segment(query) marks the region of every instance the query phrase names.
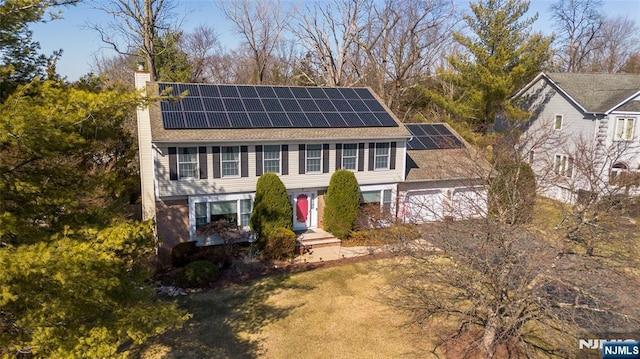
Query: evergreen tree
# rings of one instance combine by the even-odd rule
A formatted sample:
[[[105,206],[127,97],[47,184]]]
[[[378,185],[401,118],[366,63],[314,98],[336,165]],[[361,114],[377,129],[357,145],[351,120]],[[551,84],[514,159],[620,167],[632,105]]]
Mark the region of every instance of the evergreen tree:
[[[323,221],[326,229],[338,238],[343,239],[347,237],[355,227],[360,208],[360,192],[357,180],[353,172],[343,169],[335,172],[331,177],[326,196]]]
[[[292,229],[293,221],[293,209],[285,186],[276,174],[270,172],[261,175],[256,184],[256,192],[254,206],[250,222],[251,228],[259,234],[261,239],[265,239],[269,232],[276,228],[283,228]]]
[[[35,81],[19,88],[0,107],[0,189],[2,200],[0,204],[0,242],[15,244],[44,240],[68,226],[91,224],[108,224],[114,213],[113,206],[122,205],[122,199],[128,200],[126,189],[130,188],[129,181],[136,180],[129,165],[135,154],[131,149],[134,141],[132,135],[121,127],[123,122],[139,103],[138,96],[132,92],[109,90],[98,92],[79,89],[54,81]]]
[[[51,18],[56,18],[58,13],[47,13],[47,10],[57,6],[75,4],[79,0],[39,0],[35,1],[15,0],[8,0],[0,2],[0,51],[0,103],[6,99],[20,84],[26,84],[37,76],[43,77],[48,63],[53,60],[39,53],[40,44],[32,39],[32,33],[27,26],[31,23],[41,21],[47,15]],[[53,58],[58,55],[53,54]]]
[[[529,2],[524,0],[481,0],[470,4],[471,13],[464,16],[468,32],[454,32],[454,38],[462,47],[462,51],[448,58],[452,71],[441,75],[457,87],[456,93],[450,96],[427,90],[428,96],[458,117],[472,123],[478,132],[486,132],[495,119],[496,115],[504,114],[510,117],[520,118],[526,115],[510,102],[509,97],[534,77],[549,62],[551,55],[550,45],[553,37],[546,37],[539,33],[531,34],[531,26],[538,16],[522,19],[529,7]]]
[[[155,46],[155,63],[158,79],[158,81],[171,82],[193,82],[192,75],[192,70],[186,53],[180,49],[180,43],[182,36],[182,32],[172,31],[167,31],[159,37]]]

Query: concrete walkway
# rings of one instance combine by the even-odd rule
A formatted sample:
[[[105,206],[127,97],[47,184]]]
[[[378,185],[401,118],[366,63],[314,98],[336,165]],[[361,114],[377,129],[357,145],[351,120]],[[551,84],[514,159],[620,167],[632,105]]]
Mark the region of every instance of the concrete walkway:
[[[380,252],[381,248],[375,248],[363,246],[361,247],[343,247],[340,245],[335,245],[323,247],[313,248],[310,253],[306,253],[295,258],[294,263],[308,263],[329,261],[360,256],[368,255]]]

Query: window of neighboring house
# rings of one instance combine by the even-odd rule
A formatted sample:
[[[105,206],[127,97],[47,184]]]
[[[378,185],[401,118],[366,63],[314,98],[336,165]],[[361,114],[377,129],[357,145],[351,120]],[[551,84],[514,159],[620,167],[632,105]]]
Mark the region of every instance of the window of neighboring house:
[[[613,164],[610,170],[609,177],[609,183],[613,185],[619,184],[623,179],[624,175],[624,174],[628,172],[628,168],[625,164],[621,163],[617,163]]]
[[[573,171],[573,160],[571,157],[564,155],[555,155],[554,162],[554,172],[555,174],[567,177],[572,177]]]
[[[634,132],[635,118],[628,118],[618,117],[616,122],[616,126],[615,139],[617,140],[628,141],[633,139]]]
[[[322,171],[321,165],[322,161],[322,144],[313,144],[311,145],[306,145],[306,173],[321,173]]]
[[[263,161],[264,169],[264,173],[269,172],[280,173],[280,145],[264,145],[264,157]]]
[[[240,167],[239,146],[233,146],[229,147],[221,147],[221,169],[222,177],[236,177],[240,176]]]
[[[195,178],[199,178],[198,163],[198,154],[197,147],[184,147],[182,148],[178,148],[178,167],[179,179]]]
[[[560,130],[562,129],[563,121],[563,115],[556,115],[554,121],[554,129],[556,130]]]
[[[375,170],[385,170],[389,169],[390,144],[391,143],[376,143],[375,146],[375,167],[374,165]]]
[[[534,160],[534,150],[530,150],[528,156],[528,161],[530,165],[533,164]]]
[[[355,171],[357,170],[357,144],[344,144],[342,151],[342,168],[345,169]]]

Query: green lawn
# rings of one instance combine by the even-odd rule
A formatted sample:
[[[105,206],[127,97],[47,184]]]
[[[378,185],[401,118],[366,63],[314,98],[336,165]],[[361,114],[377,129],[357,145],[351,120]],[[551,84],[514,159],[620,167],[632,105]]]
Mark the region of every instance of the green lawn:
[[[429,358],[429,338],[415,333],[410,327],[403,326],[407,319],[391,307],[384,294],[392,269],[381,261],[371,261],[314,270],[290,275],[281,275],[267,278],[245,285],[241,285],[199,293],[183,300],[184,305],[194,316],[183,329],[165,335],[148,344],[140,356],[146,358],[347,358]]]

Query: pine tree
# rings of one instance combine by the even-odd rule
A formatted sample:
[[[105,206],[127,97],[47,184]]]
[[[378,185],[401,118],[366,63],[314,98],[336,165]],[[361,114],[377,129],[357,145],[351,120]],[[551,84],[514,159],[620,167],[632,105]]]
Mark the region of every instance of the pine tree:
[[[504,114],[510,117],[522,117],[526,115],[510,103],[509,97],[534,77],[549,62],[551,55],[550,45],[553,37],[546,37],[539,33],[531,34],[531,26],[538,16],[522,19],[529,7],[529,2],[522,0],[481,0],[470,4],[471,13],[464,16],[468,32],[454,32],[454,38],[462,47],[462,51],[453,55],[448,58],[452,71],[441,75],[458,87],[454,97],[445,96],[434,91],[427,91],[428,96],[455,115],[473,124],[477,132],[486,132],[494,121],[497,115]]]

